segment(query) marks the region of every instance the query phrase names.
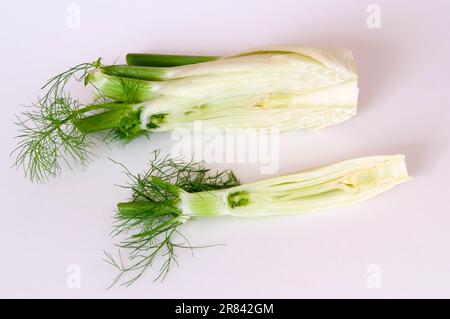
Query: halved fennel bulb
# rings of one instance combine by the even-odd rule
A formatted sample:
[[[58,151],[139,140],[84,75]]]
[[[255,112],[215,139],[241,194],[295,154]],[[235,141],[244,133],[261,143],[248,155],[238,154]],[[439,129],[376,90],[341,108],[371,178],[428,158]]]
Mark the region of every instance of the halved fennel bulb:
[[[140,126],[143,131],[168,131],[178,128],[193,128],[195,121],[201,120],[204,129],[247,128],[276,128],[282,131],[298,129],[318,129],[344,121],[356,114],[358,94],[356,67],[351,52],[343,49],[325,50],[300,47],[273,47],[259,49],[200,63],[170,67],[112,66],[100,68],[89,75],[87,81],[95,86],[99,95],[119,101],[133,104],[133,109],[140,113]]]
[[[305,213],[342,207],[358,203],[375,196],[409,180],[404,155],[395,155],[393,156],[376,156],[359,158],[340,162],[303,172],[268,179],[257,182],[241,185],[230,189],[213,191],[205,193],[181,193],[181,200],[184,213],[191,216],[216,215],[229,215],[243,217],[248,217]]]
[[[176,256],[175,249],[181,247],[192,247],[189,242],[179,231],[181,225],[188,221],[210,216],[257,217],[275,215],[300,214],[343,207],[364,201],[409,180],[404,155],[364,157],[348,160],[301,172],[240,185],[238,180],[232,172],[226,171],[211,174],[203,167],[166,158],[162,160],[155,159],[151,161],[149,170],[141,174],[134,175],[127,171],[133,198],[130,202],[119,203],[117,207],[116,224],[116,233],[127,233],[127,238],[121,242],[121,246],[129,250],[129,265],[125,266],[110,254],[106,254],[108,262],[116,266],[120,272],[118,278],[127,273],[135,275],[126,284],[132,283],[149,267],[157,256],[165,259],[158,278],[164,278]]]

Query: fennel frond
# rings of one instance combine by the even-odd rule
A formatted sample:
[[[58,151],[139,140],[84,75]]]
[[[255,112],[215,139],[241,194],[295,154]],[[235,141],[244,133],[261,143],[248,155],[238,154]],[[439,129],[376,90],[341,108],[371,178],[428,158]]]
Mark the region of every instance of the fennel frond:
[[[139,174],[133,174],[122,164],[115,162],[122,167],[124,172],[129,179],[128,185],[121,186],[132,190],[132,201],[127,203],[119,203],[114,221],[112,236],[124,235],[125,239],[118,244],[119,254],[116,258],[111,254],[105,251],[105,261],[113,266],[118,270],[118,274],[114,280],[113,285],[122,280],[122,285],[128,286],[137,280],[155,261],[156,257],[163,257],[164,260],[160,267],[159,272],[155,280],[163,280],[167,274],[172,264],[176,263],[176,248],[202,248],[192,246],[188,240],[180,232],[178,227],[188,220],[180,206],[179,192],[188,192],[192,193],[225,189],[239,185],[239,181],[232,171],[213,172],[196,162],[186,163],[180,160],[162,156],[156,150],[149,162],[149,169]],[[124,262],[119,249],[127,249],[129,257]]]

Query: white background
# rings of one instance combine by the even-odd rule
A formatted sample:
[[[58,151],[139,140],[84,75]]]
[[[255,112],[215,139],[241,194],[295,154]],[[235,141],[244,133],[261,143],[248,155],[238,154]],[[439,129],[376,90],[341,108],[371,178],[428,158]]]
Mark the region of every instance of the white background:
[[[450,2],[441,1],[375,1],[381,8],[381,29],[370,29],[366,26],[368,1],[115,1],[73,1],[81,10],[79,29],[68,28],[71,1],[10,1],[2,4],[1,25],[1,157],[0,297],[80,297],[210,298],[221,297],[244,298],[365,297],[450,297],[449,121],[450,110],[449,99],[450,43],[448,39]],[[99,145],[95,152],[99,157],[86,169],[65,170],[60,178],[43,185],[32,184],[11,166],[14,160],[8,156],[15,144],[14,114],[21,111],[20,105],[36,99],[40,87],[46,79],[70,66],[102,56],[106,63],[121,62],[127,52],[226,54],[258,46],[271,44],[296,44],[345,47],[354,51],[360,74],[359,115],[345,123],[317,132],[295,132],[282,135],[280,142],[280,169],[277,175],[357,156],[402,153],[406,155],[410,173],[414,180],[374,199],[353,207],[311,215],[248,220],[229,218],[214,218],[187,223],[182,232],[196,245],[223,242],[227,245],[196,251],[192,258],[187,250],[179,254],[180,269],[174,268],[163,283],[151,283],[155,273],[149,273],[131,287],[107,290],[115,271],[102,260],[102,249],[112,250],[114,241],[108,235],[116,202],[126,200],[130,193],[113,185],[125,182],[125,176],[106,157],[126,163],[132,171],[144,170],[150,151],[160,148],[167,154],[172,144],[169,134],[154,134],[150,140],[140,139],[124,147]],[[234,169],[244,182],[259,179],[259,165],[220,165]],[[80,265],[82,288],[67,288],[67,267],[72,264]],[[366,281],[372,274],[370,264],[380,271],[381,287],[369,288]],[[72,95],[88,97],[88,89],[78,88]]]

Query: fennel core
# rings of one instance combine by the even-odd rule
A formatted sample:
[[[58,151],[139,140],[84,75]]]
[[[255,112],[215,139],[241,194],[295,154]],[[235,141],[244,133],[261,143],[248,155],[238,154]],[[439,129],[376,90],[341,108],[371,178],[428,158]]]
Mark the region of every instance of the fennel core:
[[[127,61],[130,65],[103,65],[100,59],[90,63],[82,63],[50,79],[43,89],[47,91],[31,110],[18,116],[19,133],[15,165],[24,169],[25,173],[31,180],[44,181],[49,177],[60,174],[62,162],[86,165],[90,155],[90,149],[93,143],[91,136],[98,136],[98,132],[106,132],[107,144],[112,140],[128,142],[137,137],[153,132],[166,132],[178,129],[195,129],[195,121],[202,121],[202,128],[209,129],[277,128],[281,131],[300,129],[315,130],[345,121],[356,114],[358,90],[356,69],[351,52],[342,49],[326,50],[303,47],[274,47],[258,49],[229,56],[184,56],[149,54],[128,54]],[[95,104],[83,105],[66,91],[66,86],[71,78],[93,87]]]
[[[340,162],[301,172],[240,185],[233,173],[229,171],[220,172],[213,174],[197,163],[186,163],[166,157],[161,159],[156,152],[149,163],[150,169],[140,174],[132,174],[124,167],[126,175],[131,179],[126,187],[132,190],[132,201],[117,204],[114,235],[122,234],[126,236],[118,246],[129,251],[127,261],[123,260],[121,254],[117,259],[107,252],[105,260],[120,271],[114,282],[129,285],[139,278],[153,264],[160,264],[159,273],[155,280],[164,279],[172,264],[177,264],[176,248],[195,248],[179,231],[181,225],[188,221],[208,217],[228,216],[243,217],[257,217],[307,213],[338,208],[356,204],[382,193],[409,180],[404,155],[363,157]]]

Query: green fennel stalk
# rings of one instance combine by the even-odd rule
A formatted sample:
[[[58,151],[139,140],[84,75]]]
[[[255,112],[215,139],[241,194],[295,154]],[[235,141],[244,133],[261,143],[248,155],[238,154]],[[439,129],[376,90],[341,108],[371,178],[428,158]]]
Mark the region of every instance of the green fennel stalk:
[[[129,53],[126,57],[126,61],[128,65],[133,66],[142,66],[165,67],[169,67],[192,64],[211,61],[217,60],[221,57],[219,56],[178,55],[156,54]]]

